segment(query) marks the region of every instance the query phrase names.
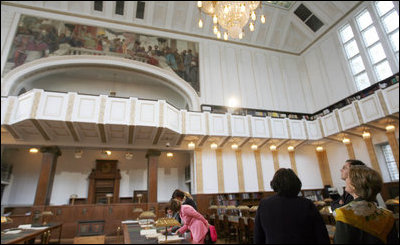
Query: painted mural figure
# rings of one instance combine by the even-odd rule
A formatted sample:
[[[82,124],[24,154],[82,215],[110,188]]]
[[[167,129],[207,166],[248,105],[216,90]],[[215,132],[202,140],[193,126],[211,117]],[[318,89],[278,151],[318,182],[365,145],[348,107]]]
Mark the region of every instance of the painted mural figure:
[[[72,55],[107,55],[120,57],[147,63],[175,73],[179,77],[187,82],[199,93],[198,54],[198,44],[193,42],[150,36],[129,32],[117,31],[112,29],[69,23],[30,16],[22,15],[14,38],[4,70],[4,74],[19,66],[34,60],[51,56]]]

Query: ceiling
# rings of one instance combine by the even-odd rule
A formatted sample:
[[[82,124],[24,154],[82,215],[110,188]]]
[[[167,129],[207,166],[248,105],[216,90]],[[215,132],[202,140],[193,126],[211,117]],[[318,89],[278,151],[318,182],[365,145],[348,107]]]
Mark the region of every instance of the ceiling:
[[[261,10],[266,17],[266,23],[262,24],[257,19],[255,32],[250,32],[247,25],[245,28],[245,37],[241,40],[232,39],[227,41],[238,43],[252,45],[261,48],[276,50],[297,54],[301,53],[310,45],[351,11],[355,7],[362,1],[296,1],[289,9],[285,9],[266,4],[264,0]],[[200,29],[197,24],[199,19],[199,11],[195,1],[146,1],[145,9],[145,15],[143,25],[146,25],[175,32],[216,39],[212,31],[212,18],[203,14],[204,27]],[[314,15],[322,21],[324,25],[316,32],[312,31],[294,12],[301,4],[308,8]]]

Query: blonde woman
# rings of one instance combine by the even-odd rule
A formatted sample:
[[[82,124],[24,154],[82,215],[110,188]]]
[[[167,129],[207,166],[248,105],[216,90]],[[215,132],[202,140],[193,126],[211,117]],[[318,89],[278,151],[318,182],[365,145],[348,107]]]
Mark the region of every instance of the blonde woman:
[[[374,201],[377,195],[381,190],[383,184],[381,176],[374,170],[365,166],[351,166],[346,181],[345,191],[354,196],[354,201],[342,207],[335,210],[336,227],[336,231],[334,239],[334,243],[345,244],[387,244],[398,244],[397,232],[394,225],[394,218],[392,212],[382,207],[378,207]]]

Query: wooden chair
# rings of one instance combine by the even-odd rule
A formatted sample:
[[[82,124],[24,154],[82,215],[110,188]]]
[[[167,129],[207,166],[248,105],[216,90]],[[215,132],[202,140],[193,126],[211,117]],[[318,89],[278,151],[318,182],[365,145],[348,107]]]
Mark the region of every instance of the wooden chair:
[[[248,243],[253,244],[254,232],[254,220],[251,218],[249,218],[247,222],[248,222],[247,237],[247,239]]]
[[[248,243],[247,242],[247,238],[246,234],[247,230],[244,220],[241,216],[239,219],[238,232],[238,239],[240,244]]]
[[[73,244],[105,244],[105,235],[100,235],[98,236],[89,236],[75,237],[73,241]]]
[[[238,234],[237,229],[230,223],[227,215],[224,215],[223,224],[224,229],[225,241],[227,241],[229,243],[232,241],[237,242]]]

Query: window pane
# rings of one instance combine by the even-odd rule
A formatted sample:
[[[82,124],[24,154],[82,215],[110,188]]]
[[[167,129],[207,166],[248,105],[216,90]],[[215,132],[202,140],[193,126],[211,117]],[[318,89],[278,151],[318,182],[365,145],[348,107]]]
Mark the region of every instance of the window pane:
[[[364,30],[367,27],[372,24],[372,20],[368,11],[366,11],[362,13],[357,17],[357,23],[359,27],[360,30]]]
[[[351,68],[353,72],[353,74],[356,74],[364,70],[365,69],[361,56],[356,56],[358,57],[354,58],[351,60],[350,61]]]
[[[379,37],[374,26],[372,26],[362,33],[363,38],[364,42],[367,47],[379,40]]]
[[[391,70],[390,66],[387,60],[375,66],[376,75],[377,75],[379,81],[380,81],[392,75],[393,74]]]
[[[392,13],[391,13],[387,16],[382,19],[383,24],[387,33],[389,33],[394,30],[398,28],[399,26],[399,17],[396,11],[392,11]]]
[[[393,156],[393,154],[389,144],[386,144],[381,147],[385,159],[386,165],[388,169],[390,176],[391,180],[394,181],[398,181],[399,179],[399,173],[397,167],[397,165]]]
[[[396,52],[399,51],[399,31],[397,31],[391,35],[389,36],[391,37],[389,37],[394,51]]]
[[[357,44],[355,40],[350,41],[347,45],[346,43],[345,48],[347,56],[348,59],[354,56],[359,53],[359,50]]]
[[[392,2],[393,1],[375,1],[376,5],[379,15],[380,16],[384,15],[386,13],[390,10],[394,8],[394,6]]]
[[[368,50],[371,58],[372,63],[375,64],[382,60],[386,58],[386,56],[382,46],[381,43],[379,43],[375,45]]]
[[[354,37],[354,35],[352,31],[352,29],[350,25],[347,25],[347,26],[343,28],[340,32],[341,38],[343,43],[347,42],[349,40]]]
[[[370,83],[367,75],[366,72],[363,73],[355,77],[355,80],[357,88],[359,91],[364,89],[370,86]]]

